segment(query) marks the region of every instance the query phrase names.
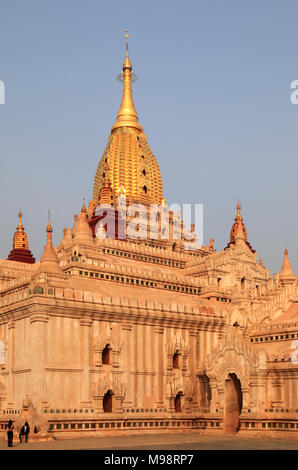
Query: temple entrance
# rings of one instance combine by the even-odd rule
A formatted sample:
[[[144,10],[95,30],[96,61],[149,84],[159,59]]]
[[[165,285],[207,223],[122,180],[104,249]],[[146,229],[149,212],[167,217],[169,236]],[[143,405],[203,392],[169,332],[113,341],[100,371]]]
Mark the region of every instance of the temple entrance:
[[[112,397],[113,393],[110,389],[109,391],[107,391],[103,398],[103,411],[106,412],[112,412]]]
[[[175,412],[180,412],[182,411],[181,400],[182,392],[179,392],[176,396],[174,400],[174,404]]]
[[[235,433],[239,431],[239,418],[241,413],[242,407],[242,394],[241,385],[240,381],[234,373],[230,373],[225,381],[225,393],[224,416],[224,432],[231,433]]]

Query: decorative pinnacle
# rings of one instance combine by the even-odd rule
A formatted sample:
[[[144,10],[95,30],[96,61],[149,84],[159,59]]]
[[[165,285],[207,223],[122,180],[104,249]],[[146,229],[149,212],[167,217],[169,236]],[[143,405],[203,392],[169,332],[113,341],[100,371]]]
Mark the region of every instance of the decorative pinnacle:
[[[18,226],[16,227],[16,231],[14,235],[13,242],[13,250],[16,249],[24,249],[29,250],[28,240],[24,228],[22,224],[22,216],[21,207],[18,214],[19,220]]]
[[[50,208],[48,211],[48,224],[46,230],[47,233],[52,233],[53,231],[50,221]]]
[[[125,34],[126,42],[126,54],[124,62],[122,68],[122,73],[121,75],[123,83],[123,93],[119,111],[118,112],[116,122],[112,128],[112,132],[117,129],[124,127],[132,128],[140,132],[144,132],[142,126],[139,124],[137,112],[135,108],[133,100],[132,93],[131,85],[134,80],[134,76],[132,73],[132,65],[129,58],[128,51],[128,39],[130,36],[127,29]]]
[[[81,213],[86,213],[87,212],[85,204],[85,198],[83,198],[83,207],[82,205]]]
[[[241,206],[239,202],[239,198],[238,200],[237,207],[237,214],[235,219],[233,220],[238,221],[242,221],[243,219],[241,213]]]
[[[291,277],[295,276],[290,262],[288,257],[288,253],[287,246],[284,251],[284,258],[280,274],[281,277]]]
[[[126,44],[126,49],[128,52],[128,39],[130,36],[130,34],[128,34],[128,30],[126,28],[125,32]]]
[[[18,226],[19,228],[23,228],[22,223],[22,214],[21,209],[20,207],[18,215],[19,219],[19,224]]]

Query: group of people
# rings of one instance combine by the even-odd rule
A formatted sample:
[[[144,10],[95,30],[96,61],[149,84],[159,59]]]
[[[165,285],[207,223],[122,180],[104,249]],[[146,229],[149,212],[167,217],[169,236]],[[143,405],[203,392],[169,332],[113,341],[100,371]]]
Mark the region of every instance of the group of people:
[[[9,420],[7,428],[8,447],[12,447],[13,445],[13,436],[14,426],[12,420]],[[30,430],[30,428],[28,422],[26,421],[24,425],[21,428],[19,435],[20,443],[22,443],[22,436],[25,436],[25,440],[26,444],[28,441],[28,437]]]

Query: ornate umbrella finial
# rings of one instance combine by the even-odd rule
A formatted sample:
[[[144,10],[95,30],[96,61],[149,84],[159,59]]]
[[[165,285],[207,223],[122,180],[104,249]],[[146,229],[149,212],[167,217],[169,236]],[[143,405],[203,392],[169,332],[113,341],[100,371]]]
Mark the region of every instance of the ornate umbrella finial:
[[[46,230],[47,233],[52,233],[53,231],[50,220],[50,209],[48,209],[48,224]]]

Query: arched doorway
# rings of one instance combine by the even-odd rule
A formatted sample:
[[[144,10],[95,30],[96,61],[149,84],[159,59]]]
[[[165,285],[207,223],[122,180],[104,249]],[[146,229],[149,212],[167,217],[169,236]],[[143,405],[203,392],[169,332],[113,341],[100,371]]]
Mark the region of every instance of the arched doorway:
[[[181,412],[182,410],[181,402],[182,392],[179,392],[176,396],[174,400],[174,404],[175,412]]]
[[[112,400],[113,392],[110,390],[108,390],[104,396],[103,399],[103,411],[106,412],[112,412]]]
[[[241,413],[242,407],[242,394],[241,385],[240,381],[235,373],[230,373],[225,381],[225,389],[224,418],[224,431],[228,433],[235,433],[239,431],[239,418]]]

